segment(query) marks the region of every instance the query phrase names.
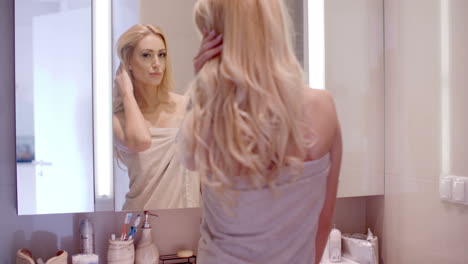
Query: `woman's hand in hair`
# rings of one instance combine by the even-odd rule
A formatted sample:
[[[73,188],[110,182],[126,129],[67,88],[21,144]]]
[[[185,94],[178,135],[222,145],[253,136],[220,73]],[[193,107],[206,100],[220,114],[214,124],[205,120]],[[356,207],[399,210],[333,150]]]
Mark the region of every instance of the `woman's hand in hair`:
[[[133,85],[130,77],[128,72],[123,64],[120,64],[120,65],[117,72],[115,80],[115,84],[120,95],[120,96],[124,97],[129,95],[133,95]]]
[[[213,30],[210,32],[205,31],[203,37],[199,52],[193,61],[195,73],[197,75],[206,62],[217,56],[221,54],[223,47],[223,34],[218,34]]]

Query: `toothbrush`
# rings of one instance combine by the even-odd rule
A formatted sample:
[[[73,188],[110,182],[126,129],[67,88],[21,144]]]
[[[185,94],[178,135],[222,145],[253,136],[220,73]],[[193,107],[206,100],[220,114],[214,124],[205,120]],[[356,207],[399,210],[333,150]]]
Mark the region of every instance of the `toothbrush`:
[[[133,214],[131,213],[127,213],[125,219],[124,218],[124,223],[122,227],[122,231],[121,238],[122,241],[125,240],[126,234],[126,226],[128,223],[129,225]]]
[[[128,235],[128,240],[132,239],[135,234],[137,230],[137,226],[139,225],[141,218],[140,214],[138,214],[136,220],[135,220],[133,225],[131,226],[131,230],[129,236]]]

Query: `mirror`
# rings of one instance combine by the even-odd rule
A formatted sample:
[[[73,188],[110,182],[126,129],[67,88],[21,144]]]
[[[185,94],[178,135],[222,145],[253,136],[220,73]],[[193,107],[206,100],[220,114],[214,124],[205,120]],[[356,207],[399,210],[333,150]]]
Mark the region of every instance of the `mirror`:
[[[152,132],[166,132],[170,146],[176,145],[177,124],[183,114],[185,94],[193,77],[192,60],[198,50],[201,38],[196,31],[193,21],[193,8],[196,0],[109,0],[101,1],[81,0],[17,0],[15,8],[16,108],[17,176],[18,214],[36,214],[82,212],[101,210],[130,210],[199,207],[199,181],[196,175],[190,175],[179,166],[175,156],[175,148],[170,151],[161,150],[160,159],[151,157],[152,163],[145,163],[136,155],[127,155],[112,145],[112,108],[117,108],[118,87],[112,85],[121,61],[117,53],[117,41],[131,27],[138,24],[157,25],[164,33],[164,41],[157,36],[155,48],[162,44],[166,49],[174,83],[171,97],[181,99],[174,109],[163,109],[147,120]],[[296,36],[295,46],[298,57],[303,62],[311,86],[328,88],[334,95],[344,130],[345,150],[339,196],[344,197],[383,194],[384,106],[383,41],[383,1],[364,0],[353,6],[338,0],[319,1],[289,0],[286,3],[292,15]],[[150,179],[137,181],[136,174],[128,173],[131,160],[152,169]],[[131,199],[138,202],[126,206],[126,201]],[[96,74],[96,70],[104,70],[105,74]],[[119,122],[125,121],[121,112]],[[100,146],[107,139],[108,145]]]
[[[114,77],[113,102],[114,168],[115,210],[145,210],[199,207],[200,187],[198,175],[186,169],[178,158],[177,135],[189,99],[185,94],[194,75],[192,61],[198,50],[201,38],[196,31],[193,20],[193,8],[196,0],[172,1],[134,0],[114,0],[112,5],[113,17],[112,21],[113,37],[113,69]]]
[[[66,1],[16,0],[15,5],[15,21],[16,145],[18,214],[44,214],[94,211],[93,159],[92,92],[92,15],[91,0],[82,0]]]

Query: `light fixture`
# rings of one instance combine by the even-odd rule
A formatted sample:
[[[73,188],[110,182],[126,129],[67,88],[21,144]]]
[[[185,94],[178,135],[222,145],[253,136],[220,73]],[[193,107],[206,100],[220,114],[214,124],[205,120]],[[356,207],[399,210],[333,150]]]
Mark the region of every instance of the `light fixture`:
[[[305,19],[304,29],[305,31],[305,57],[306,59],[305,68],[308,75],[309,88],[325,89],[325,38],[324,31],[325,33],[324,6],[324,0],[310,0],[304,2],[305,6],[304,10],[308,13],[304,14]]]
[[[112,56],[111,52],[112,48],[111,19],[111,0],[93,0],[93,107],[94,129],[94,163],[96,208],[100,200],[108,200],[113,198],[113,167],[112,112]]]
[[[450,17],[449,0],[442,0],[440,3],[440,33],[441,43],[440,47],[441,67],[441,175],[445,176],[450,174],[450,129],[451,125],[450,118],[451,120],[450,101]]]

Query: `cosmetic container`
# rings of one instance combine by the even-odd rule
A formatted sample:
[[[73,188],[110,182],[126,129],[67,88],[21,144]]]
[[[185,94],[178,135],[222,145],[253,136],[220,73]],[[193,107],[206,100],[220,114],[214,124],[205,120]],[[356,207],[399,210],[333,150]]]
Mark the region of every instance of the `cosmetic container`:
[[[81,221],[79,230],[80,232],[80,253],[83,254],[93,254],[94,252],[94,232],[92,223],[87,219],[85,219]]]

